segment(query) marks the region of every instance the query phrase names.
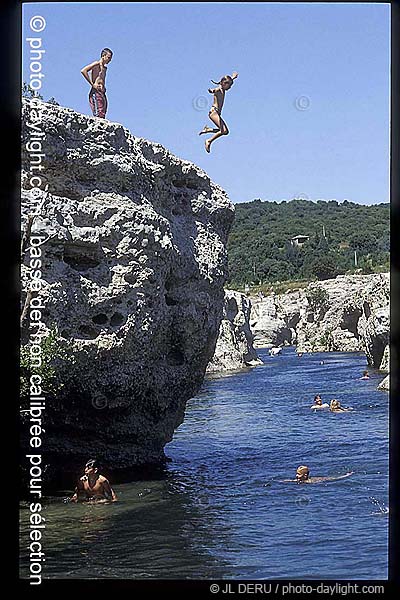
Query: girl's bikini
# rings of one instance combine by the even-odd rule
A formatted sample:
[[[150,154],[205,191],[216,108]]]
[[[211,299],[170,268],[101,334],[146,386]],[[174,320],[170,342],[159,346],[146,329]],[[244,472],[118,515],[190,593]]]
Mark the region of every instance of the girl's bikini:
[[[221,112],[219,108],[215,106],[212,106],[209,112],[215,111],[219,116],[221,116]]]

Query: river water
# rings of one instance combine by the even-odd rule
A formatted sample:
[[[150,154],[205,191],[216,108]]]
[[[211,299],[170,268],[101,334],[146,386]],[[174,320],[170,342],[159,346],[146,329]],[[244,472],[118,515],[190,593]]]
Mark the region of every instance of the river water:
[[[371,380],[359,380],[367,361],[362,353],[328,353],[306,354],[298,358],[293,348],[285,348],[281,356],[269,357],[265,349],[258,350],[264,364],[256,368],[206,380],[200,393],[188,403],[185,420],[166,449],[166,453],[172,460],[159,478],[114,486],[120,501],[111,505],[63,504],[60,498],[49,498],[45,506],[46,527],[43,542],[46,559],[42,575],[48,578],[267,579],[271,578],[310,579],[387,579],[388,511],[388,394],[375,390],[383,375],[370,369]],[[280,479],[292,479],[299,464],[308,464],[312,475],[340,475],[350,471],[355,474],[341,480],[311,484],[281,483]],[[327,402],[334,397],[356,410],[340,414],[309,410],[316,392]],[[21,576],[27,576],[27,506],[21,506]]]

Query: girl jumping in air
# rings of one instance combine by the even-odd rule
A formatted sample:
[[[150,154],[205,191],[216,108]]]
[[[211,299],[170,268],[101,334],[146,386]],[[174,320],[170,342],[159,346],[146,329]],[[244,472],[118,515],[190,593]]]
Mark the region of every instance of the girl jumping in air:
[[[213,104],[209,112],[209,117],[216,126],[215,128],[208,127],[207,125],[199,132],[199,136],[206,133],[215,133],[215,135],[205,141],[205,149],[209,154],[211,143],[218,138],[229,133],[228,127],[222,118],[221,114],[225,96],[225,92],[230,89],[234,81],[238,76],[238,72],[233,72],[232,76],[228,75],[223,76],[219,82],[211,81],[219,87],[213,88],[215,89],[209,88],[208,92],[214,94],[214,99]]]

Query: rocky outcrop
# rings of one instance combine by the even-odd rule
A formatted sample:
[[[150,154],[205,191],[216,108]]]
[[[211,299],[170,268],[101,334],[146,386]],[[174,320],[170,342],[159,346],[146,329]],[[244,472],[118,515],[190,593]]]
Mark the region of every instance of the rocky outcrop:
[[[264,347],[297,344],[297,336],[296,329],[300,316],[301,305],[304,300],[300,291],[291,291],[281,295],[272,294],[262,298],[257,297],[252,299],[252,308],[251,312],[250,323],[254,336],[254,343],[255,347]]]
[[[379,384],[377,389],[383,391],[390,391],[390,375],[387,375],[380,384]]]
[[[309,351],[365,351],[369,364],[378,368],[382,359],[384,349],[389,340],[389,274],[384,274],[340,276],[333,280],[311,283],[304,292],[306,301],[301,313],[301,317],[297,326],[297,349],[302,352]]]
[[[40,297],[43,303],[42,317],[45,330],[56,324],[61,344],[66,339],[72,341],[75,364],[58,364],[58,374],[64,382],[63,389],[46,403],[44,452],[54,463],[79,465],[93,453],[114,469],[163,460],[163,449],[183,419],[186,401],[197,392],[202,382],[207,364],[213,355],[222,316],[227,263],[226,242],[235,212],[224,191],[198,167],[173,155],[159,144],[135,137],[120,124],[85,116],[61,107],[42,103],[36,110],[41,113],[40,120],[35,122],[35,102],[23,101],[22,224],[24,229],[33,205],[44,202],[34,225],[34,234],[43,236]],[[41,178],[48,183],[50,195],[32,191],[29,172],[32,155],[32,122],[44,133],[41,139]],[[32,274],[27,250],[22,267],[23,290],[27,290]],[[26,321],[23,334],[25,342],[30,328]]]
[[[335,279],[310,283],[307,287],[300,290],[279,295],[272,294],[263,298],[253,299],[250,323],[254,336],[255,347],[268,346],[281,346],[287,344],[295,344],[299,352],[336,351],[364,351],[370,366],[388,371],[389,357],[389,299],[390,291],[389,274],[339,276]]]
[[[389,373],[390,369],[390,348],[389,344],[385,347],[379,369],[380,370],[387,374],[383,380],[378,386],[378,390],[390,391],[390,377]]]
[[[379,370],[383,371],[384,372],[389,373],[390,367],[390,347],[388,343],[385,348],[379,368]]]
[[[250,317],[251,303],[248,297],[241,293],[230,290],[225,290],[225,299],[223,317],[221,323],[214,356],[207,367],[207,372],[212,373],[230,370],[235,370],[251,366],[255,366],[262,363],[257,354],[253,346],[253,335],[250,329],[249,319]]]
[[[379,278],[375,278],[369,282],[362,294],[362,314],[359,320],[358,327],[358,332],[362,341],[362,347],[366,354],[369,365],[379,369],[383,360],[385,350],[389,343],[390,329],[390,316],[389,312],[390,296],[389,275],[382,275]],[[388,348],[383,367],[388,369],[389,363],[389,348]]]

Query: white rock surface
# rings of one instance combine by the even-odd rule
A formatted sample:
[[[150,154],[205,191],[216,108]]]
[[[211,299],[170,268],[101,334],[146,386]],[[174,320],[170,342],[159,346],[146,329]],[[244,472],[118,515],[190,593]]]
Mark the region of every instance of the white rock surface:
[[[212,373],[239,369],[251,366],[255,366],[262,363],[257,354],[253,346],[253,335],[250,329],[249,320],[251,307],[251,303],[248,297],[241,293],[230,290],[225,290],[225,299],[223,317],[221,323],[214,356],[207,367],[207,372]]]
[[[54,463],[79,464],[94,452],[112,468],[162,461],[164,445],[171,440],[174,430],[183,420],[186,401],[198,391],[214,349],[222,315],[227,267],[226,241],[235,212],[225,192],[194,164],[176,157],[159,144],[135,137],[120,124],[79,114],[69,109],[39,102],[40,119],[39,129],[44,132],[41,176],[51,192],[34,227],[35,232],[49,239],[43,244],[43,320],[47,329],[56,324],[62,337],[73,341],[76,364],[64,371],[59,364],[59,373],[66,385],[58,398],[49,400],[46,415],[46,451]],[[29,181],[30,155],[26,146],[31,134],[36,102],[23,101],[22,224],[24,228],[34,200]],[[23,290],[27,289],[31,272],[27,253],[22,269]]]
[[[385,348],[379,369],[384,372],[389,373],[390,367],[390,347],[388,343]]]
[[[300,291],[293,291],[280,295],[272,294],[262,298],[256,297],[251,297],[252,305],[250,320],[250,325],[254,335],[254,347],[268,347],[272,346],[296,344],[297,338],[296,333],[296,329],[300,316],[301,305],[303,301],[303,298]]]
[[[311,283],[305,291],[306,300],[305,309],[297,326],[297,349],[302,352],[309,351],[362,351],[366,353],[369,364],[378,368],[389,337],[389,274],[374,274],[372,275],[358,275],[340,276],[332,280]],[[328,296],[326,302],[316,306],[311,305],[307,298],[318,289]]]
[[[390,391],[390,375],[387,375],[383,380],[378,386],[378,390],[385,391]]]

